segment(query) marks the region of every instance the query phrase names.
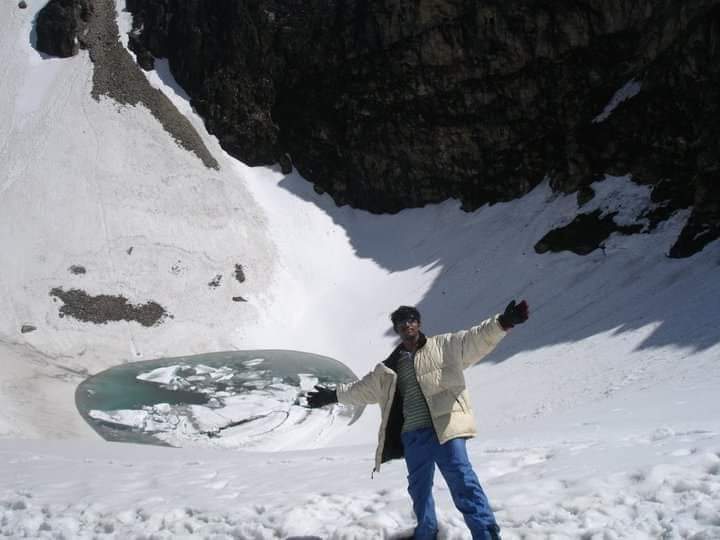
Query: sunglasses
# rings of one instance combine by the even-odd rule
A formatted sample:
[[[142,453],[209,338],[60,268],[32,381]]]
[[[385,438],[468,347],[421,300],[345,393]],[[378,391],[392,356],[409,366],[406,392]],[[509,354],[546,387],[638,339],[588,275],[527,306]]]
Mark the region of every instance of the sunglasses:
[[[420,322],[417,318],[411,317],[412,318],[408,318],[397,321],[395,324],[396,327],[402,327],[407,325],[416,324]]]

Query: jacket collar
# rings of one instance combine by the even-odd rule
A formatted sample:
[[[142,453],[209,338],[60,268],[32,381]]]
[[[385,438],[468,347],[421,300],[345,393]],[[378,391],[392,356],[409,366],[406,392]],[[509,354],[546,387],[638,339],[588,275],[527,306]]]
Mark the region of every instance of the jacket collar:
[[[401,353],[406,350],[401,342],[393,351],[387,359],[383,362],[385,366],[393,370],[393,371],[397,371],[397,365],[400,358]],[[426,337],[421,331],[418,344],[418,350],[424,347],[427,341]]]

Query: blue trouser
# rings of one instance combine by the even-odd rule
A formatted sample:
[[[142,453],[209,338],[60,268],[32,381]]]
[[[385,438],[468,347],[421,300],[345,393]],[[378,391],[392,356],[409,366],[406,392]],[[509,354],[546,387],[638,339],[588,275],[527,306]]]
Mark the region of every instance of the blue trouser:
[[[435,465],[439,468],[448,486],[455,505],[462,514],[474,540],[491,540],[497,537],[498,526],[485,494],[469,461],[466,449],[466,441],[462,438],[453,439],[441,445],[438,440],[433,428],[423,428],[401,434],[408,473],[408,491],[412,499],[417,521],[417,525],[413,538],[417,540],[435,539],[438,527],[432,490]]]

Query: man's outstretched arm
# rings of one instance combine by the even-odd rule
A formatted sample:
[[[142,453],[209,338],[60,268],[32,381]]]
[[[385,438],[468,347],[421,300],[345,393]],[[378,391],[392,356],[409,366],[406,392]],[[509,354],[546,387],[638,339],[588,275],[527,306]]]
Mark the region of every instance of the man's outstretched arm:
[[[507,306],[504,312],[488,319],[469,329],[453,335],[453,339],[459,339],[461,343],[460,350],[460,360],[464,369],[474,365],[490,353],[511,328],[526,321],[529,316],[528,303],[524,300],[517,304],[514,299]]]

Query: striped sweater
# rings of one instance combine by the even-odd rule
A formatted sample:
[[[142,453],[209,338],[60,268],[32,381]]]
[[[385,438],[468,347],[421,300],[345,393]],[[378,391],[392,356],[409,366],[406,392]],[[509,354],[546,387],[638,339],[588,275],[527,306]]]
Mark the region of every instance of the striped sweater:
[[[418,383],[414,363],[414,354],[407,351],[403,350],[398,363],[398,388],[403,401],[403,415],[404,419],[402,432],[407,432],[426,427],[432,427],[432,421],[427,402]]]

